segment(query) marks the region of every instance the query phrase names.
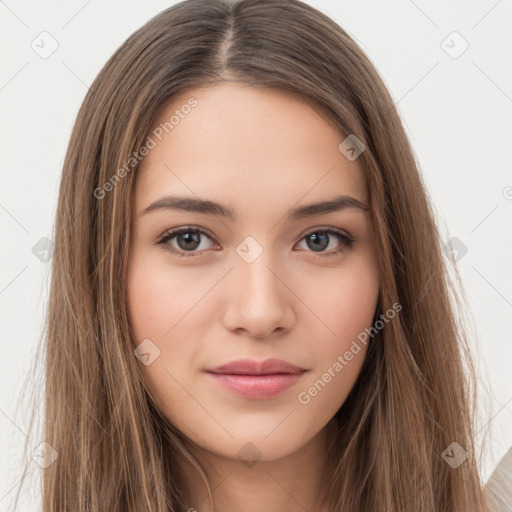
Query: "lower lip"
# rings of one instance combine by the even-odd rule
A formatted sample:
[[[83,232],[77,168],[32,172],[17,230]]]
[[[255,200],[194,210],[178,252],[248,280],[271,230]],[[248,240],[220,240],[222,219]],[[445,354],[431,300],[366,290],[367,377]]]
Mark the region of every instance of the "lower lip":
[[[285,374],[270,374],[258,376],[252,375],[217,374],[208,372],[208,374],[222,386],[232,392],[240,396],[253,399],[266,399],[276,396],[292,386],[300,379],[303,373]]]

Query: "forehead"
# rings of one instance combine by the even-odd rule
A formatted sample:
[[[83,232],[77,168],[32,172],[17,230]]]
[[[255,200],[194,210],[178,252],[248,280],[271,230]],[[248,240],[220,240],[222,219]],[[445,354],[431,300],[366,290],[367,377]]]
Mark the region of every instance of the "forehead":
[[[366,204],[366,187],[363,172],[357,160],[351,162],[339,151],[339,145],[346,138],[328,120],[323,112],[300,97],[282,91],[251,86],[235,82],[223,82],[204,88],[189,89],[175,96],[162,108],[149,135],[154,144],[142,161],[138,171],[136,199],[138,211],[142,210],[147,202],[169,192],[185,193],[213,199],[240,199],[256,208],[269,201],[293,203],[321,198],[338,194],[349,194]]]

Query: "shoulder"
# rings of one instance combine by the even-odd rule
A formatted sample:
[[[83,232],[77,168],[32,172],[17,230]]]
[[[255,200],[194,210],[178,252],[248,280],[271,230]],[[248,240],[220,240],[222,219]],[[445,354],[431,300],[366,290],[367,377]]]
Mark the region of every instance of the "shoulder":
[[[489,497],[492,512],[508,512],[512,511],[512,447],[508,451],[500,461],[485,485],[486,492]]]

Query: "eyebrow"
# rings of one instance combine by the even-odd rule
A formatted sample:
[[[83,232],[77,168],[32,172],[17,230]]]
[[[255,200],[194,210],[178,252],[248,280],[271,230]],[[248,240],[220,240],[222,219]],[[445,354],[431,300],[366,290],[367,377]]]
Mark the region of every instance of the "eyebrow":
[[[141,216],[154,211],[165,210],[177,210],[224,217],[232,221],[236,221],[236,215],[234,211],[231,207],[227,207],[213,201],[180,196],[168,195],[159,199],[151,204],[142,211]],[[325,214],[350,208],[366,212],[370,208],[352,196],[344,195],[339,195],[329,200],[298,207],[289,210],[285,216],[287,220],[292,221],[316,215]]]

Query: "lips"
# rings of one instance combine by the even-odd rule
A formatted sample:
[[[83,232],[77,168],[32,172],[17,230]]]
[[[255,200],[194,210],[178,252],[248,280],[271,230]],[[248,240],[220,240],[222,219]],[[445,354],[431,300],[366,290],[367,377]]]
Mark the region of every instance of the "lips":
[[[278,395],[295,384],[307,370],[282,360],[276,359],[268,359],[261,362],[250,360],[240,360],[225,364],[205,371],[209,376],[228,391],[244,398],[257,399],[267,399]]]
[[[254,375],[287,374],[297,374],[302,372],[305,370],[283,360],[275,359],[268,359],[261,362],[250,360],[240,360],[219,366],[207,371],[211,373],[220,374],[243,375]]]

